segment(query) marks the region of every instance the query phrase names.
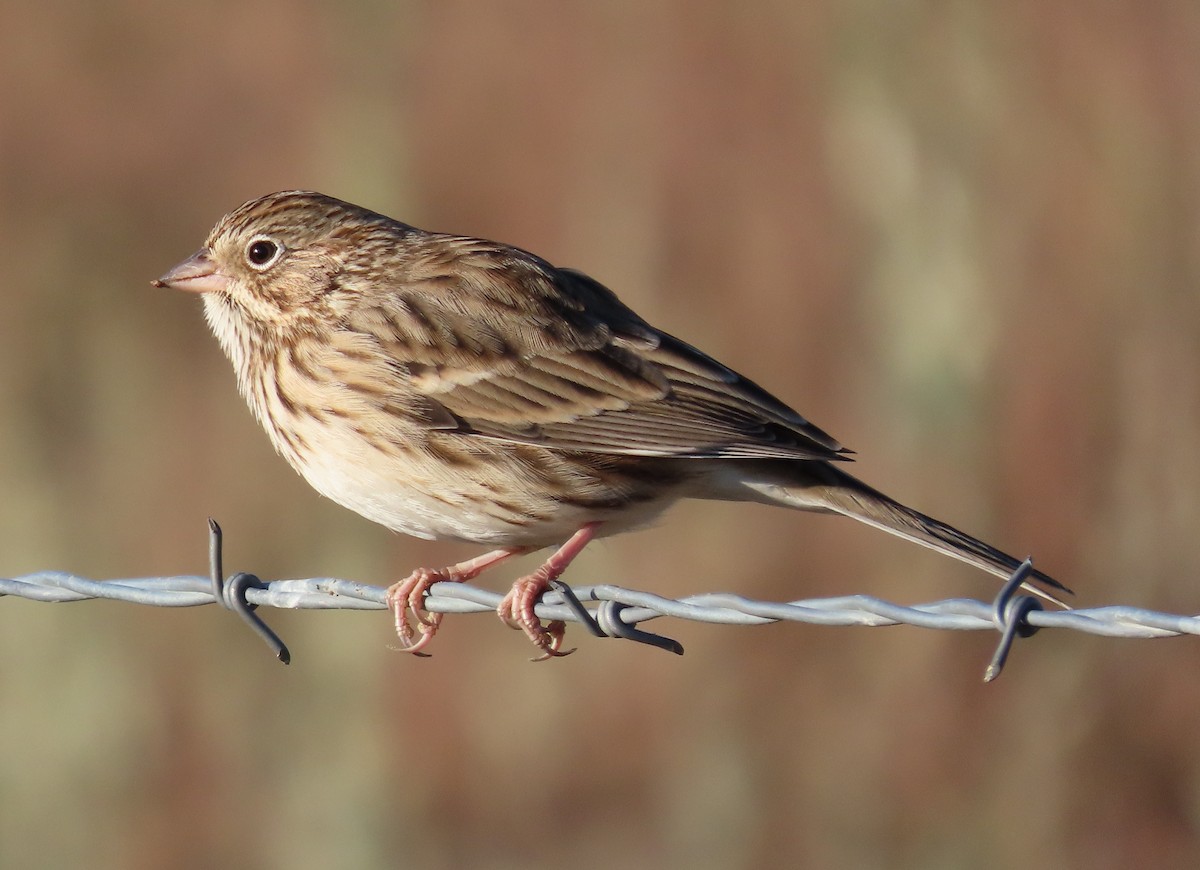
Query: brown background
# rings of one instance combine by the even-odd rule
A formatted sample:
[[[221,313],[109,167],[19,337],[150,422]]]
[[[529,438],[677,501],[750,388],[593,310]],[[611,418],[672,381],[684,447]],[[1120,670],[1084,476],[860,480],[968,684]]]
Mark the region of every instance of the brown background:
[[[856,2],[362,3],[2,3],[0,13],[0,573],[59,568],[98,578],[202,572],[208,514],[226,526],[229,566],[270,577],[341,576],[378,584],[479,551],[401,539],[319,498],[276,457],[236,395],[232,375],[192,298],[151,289],[148,281],[199,246],[212,222],[243,200],[283,187],[314,187],[424,226],[500,238],[596,275],[651,320],[751,375],[860,453],[859,474],[898,497],[1023,555],[1076,587],[1081,604],[1127,603],[1181,612],[1200,610],[1200,305],[1200,5],[1184,2]],[[572,659],[532,666],[524,640],[484,616],[450,619],[427,662],[396,653],[383,614],[271,613],[296,657],[286,670],[229,614],[92,603],[58,607],[6,599],[0,609],[0,865],[99,867],[775,867],[1191,866],[1200,818],[1200,641],[1125,641],[1047,632],[1020,646],[999,684],[979,683],[994,637],[910,629],[734,628],[672,623],[686,657],[581,637]],[[593,546],[569,576],[673,594],[726,589],[772,600],[863,591],[906,602],[993,592],[983,574],[852,523],[750,506],[694,504],[679,507],[656,529]]]

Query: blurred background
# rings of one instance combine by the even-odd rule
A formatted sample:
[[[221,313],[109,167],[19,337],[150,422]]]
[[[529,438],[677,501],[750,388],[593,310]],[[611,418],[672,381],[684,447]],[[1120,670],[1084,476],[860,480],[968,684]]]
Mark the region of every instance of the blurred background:
[[[318,497],[276,456],[246,409],[195,298],[151,288],[149,281],[200,246],[212,223],[242,201],[279,188],[315,188],[425,227],[497,238],[593,274],[651,321],[745,372],[858,452],[857,473],[886,492],[1022,556],[1075,587],[1079,605],[1130,604],[1185,613],[1200,610],[1200,5],[1183,2],[631,2],[392,2],[40,3],[0,0],[0,573],[61,569],[97,578],[205,572],[207,515],[225,526],[227,568],[273,577],[339,576],[385,586],[418,565],[447,565],[479,550],[402,539]],[[577,655],[534,666],[525,640],[487,616],[449,618],[426,661],[397,653],[388,615],[269,612],[295,657],[284,669],[232,615],[210,608],[171,611],[97,602],[55,607],[5,598],[0,614],[0,866],[203,867],[612,867],[759,867],[1194,866],[1200,814],[1200,641],[1118,641],[1050,631],[1019,645],[998,684],[979,681],[996,638],[913,629],[738,628],[658,623],[687,646],[684,658],[571,633]],[[995,594],[987,575],[849,521],[744,505],[680,505],[657,528],[593,545],[567,576],[678,595],[723,589],[774,600],[862,592],[905,602]],[[532,559],[486,578],[500,590]]]

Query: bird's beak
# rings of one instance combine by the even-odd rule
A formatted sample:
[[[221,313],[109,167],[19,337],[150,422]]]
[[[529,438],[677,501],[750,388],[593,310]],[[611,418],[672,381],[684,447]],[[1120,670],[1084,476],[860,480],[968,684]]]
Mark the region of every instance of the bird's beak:
[[[157,287],[167,287],[199,293],[222,291],[227,285],[229,280],[227,276],[218,271],[208,249],[204,248],[174,267],[151,284]]]

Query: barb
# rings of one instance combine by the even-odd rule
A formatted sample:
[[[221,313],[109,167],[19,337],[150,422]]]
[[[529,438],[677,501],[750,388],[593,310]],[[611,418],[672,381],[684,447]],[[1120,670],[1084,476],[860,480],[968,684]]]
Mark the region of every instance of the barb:
[[[209,551],[211,588],[214,599],[224,607],[237,613],[267,644],[279,661],[286,665],[291,663],[290,651],[283,642],[254,611],[258,605],[248,603],[246,593],[248,588],[262,588],[262,581],[253,574],[241,572],[226,580],[223,573],[222,560],[223,533],[218,523],[210,516],[208,523],[210,534]]]
[[[1016,594],[1032,570],[1032,559],[1027,557],[1006,582],[993,603],[993,623],[1001,634],[1001,639],[984,675],[984,682],[991,682],[999,676],[1013,644],[1018,637],[1031,637],[1039,628],[1029,623],[1028,617],[1031,612],[1045,610],[1042,602],[1030,596]]]
[[[617,601],[603,601],[594,613],[586,608],[572,588],[560,580],[550,581],[550,586],[563,597],[564,603],[570,608],[576,619],[586,627],[594,636],[622,638],[657,647],[682,656],[684,652],[682,645],[672,639],[638,629],[620,618],[627,606]]]

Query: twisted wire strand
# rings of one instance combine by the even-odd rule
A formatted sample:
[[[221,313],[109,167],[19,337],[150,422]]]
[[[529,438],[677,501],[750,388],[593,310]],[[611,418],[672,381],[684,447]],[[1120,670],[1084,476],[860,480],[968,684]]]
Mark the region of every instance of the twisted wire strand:
[[[905,624],[934,629],[1000,631],[1000,640],[984,673],[985,683],[998,678],[1017,638],[1029,637],[1042,627],[1059,627],[1109,636],[1158,637],[1200,633],[1200,617],[1171,614],[1123,606],[1047,612],[1038,600],[1020,592],[1033,567],[1028,558],[1012,574],[992,602],[960,598],[906,606],[863,595],[781,602],[760,601],[728,593],[707,593],[675,599],[607,584],[572,587],[556,579],[535,607],[539,619],[580,622],[597,637],[619,637],[682,655],[685,650],[676,640],[637,628],[639,623],[665,616],[711,623],[754,625],[785,621],[829,625],[875,626]],[[209,517],[209,576],[151,577],[98,581],[63,572],[41,572],[0,580],[0,595],[50,602],[110,599],[151,606],[184,607],[216,603],[234,612],[259,635],[281,662],[289,664],[292,656],[286,645],[256,612],[257,608],[382,610],[388,607],[386,588],[333,578],[265,581],[244,571],[227,578],[223,568],[223,533],[218,523]],[[441,582],[430,586],[423,606],[429,611],[441,613],[495,612],[503,597],[499,593],[462,583]]]
[[[942,630],[996,630],[995,603],[971,599],[950,599],[906,606],[865,595],[769,602],[728,593],[705,593],[674,599],[609,584],[570,586],[580,602],[614,602],[625,606],[619,618],[630,625],[665,616],[708,623],[754,625],[784,621],[837,626],[878,626],[902,624]],[[47,571],[0,579],[0,595],[50,602],[107,599],[158,607],[189,607],[216,603],[210,578],[198,576],[127,578],[98,581],[63,572]],[[1173,614],[1129,606],[1106,606],[1068,611],[1034,610],[1025,619],[1034,628],[1062,628],[1113,637],[1151,638],[1200,633],[1200,616]],[[335,578],[259,581],[245,589],[245,599],[253,606],[293,609],[384,610],[386,588]],[[431,587],[425,606],[432,612],[451,613],[494,612],[503,594],[468,584],[442,582]],[[560,592],[547,592],[536,610],[541,619],[581,620]]]

